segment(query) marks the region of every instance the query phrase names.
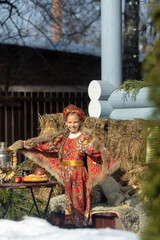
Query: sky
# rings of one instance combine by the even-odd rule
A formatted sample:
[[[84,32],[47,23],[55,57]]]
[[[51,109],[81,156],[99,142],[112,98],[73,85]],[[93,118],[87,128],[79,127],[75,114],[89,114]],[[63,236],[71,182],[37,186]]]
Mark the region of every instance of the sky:
[[[139,240],[139,239],[138,235],[132,232],[119,230],[109,229],[111,228],[97,229],[61,229],[58,227],[52,225],[48,222],[46,220],[33,217],[31,217],[25,216],[23,220],[21,221],[6,220],[1,219],[0,222],[0,240],[58,240],[90,240],[88,239],[97,240]]]

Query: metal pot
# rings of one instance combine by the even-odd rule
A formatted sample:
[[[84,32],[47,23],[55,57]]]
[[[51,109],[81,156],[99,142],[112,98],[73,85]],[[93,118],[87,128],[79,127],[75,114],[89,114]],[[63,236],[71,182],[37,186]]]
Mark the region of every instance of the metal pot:
[[[11,162],[11,158],[12,150],[8,149],[7,144],[6,142],[0,142],[0,168],[6,170],[4,169],[8,170],[6,169],[11,169],[11,164],[12,166]]]

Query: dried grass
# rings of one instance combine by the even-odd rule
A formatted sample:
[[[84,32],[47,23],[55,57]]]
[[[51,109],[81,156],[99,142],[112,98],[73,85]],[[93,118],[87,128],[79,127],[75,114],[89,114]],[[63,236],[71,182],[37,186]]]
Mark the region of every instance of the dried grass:
[[[101,142],[104,144],[105,144],[107,136],[107,127],[106,129],[107,120],[103,118],[97,119],[99,118],[91,117],[87,117],[85,121],[84,126],[85,127],[91,130],[94,134],[100,141]]]
[[[40,114],[38,117],[38,118],[40,126],[40,135],[44,134],[48,134],[52,132],[55,133],[53,132],[61,131],[66,129],[65,123],[63,119],[62,113],[58,113],[54,114],[45,114],[41,116]]]
[[[127,170],[131,170],[138,161],[139,163],[140,159],[142,146],[145,144],[144,139],[144,134],[143,130],[144,124],[144,120],[142,119],[130,120],[118,120],[108,119],[108,131],[107,136],[106,147],[108,148],[115,160],[119,161],[122,169]]]

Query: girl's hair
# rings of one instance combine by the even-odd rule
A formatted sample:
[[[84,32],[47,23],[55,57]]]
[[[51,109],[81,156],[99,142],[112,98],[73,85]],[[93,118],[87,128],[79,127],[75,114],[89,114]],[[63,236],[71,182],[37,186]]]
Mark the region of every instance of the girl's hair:
[[[67,130],[64,135],[63,138],[59,152],[59,157],[60,163],[62,161],[63,151],[64,145],[69,135],[69,133],[70,133],[68,129]]]
[[[83,122],[83,120],[81,116],[82,115],[77,114],[79,113],[73,112],[69,112],[68,114],[67,112],[66,118],[66,122],[69,115],[73,115],[76,114],[79,118],[80,121]]]

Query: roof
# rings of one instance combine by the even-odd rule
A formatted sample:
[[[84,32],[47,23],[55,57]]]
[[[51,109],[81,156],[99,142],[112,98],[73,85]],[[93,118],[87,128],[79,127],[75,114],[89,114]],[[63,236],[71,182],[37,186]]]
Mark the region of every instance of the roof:
[[[23,46],[27,46],[27,47],[43,49],[47,50],[60,51],[73,53],[89,55],[100,57],[101,57],[101,47],[97,47],[92,45],[74,44],[75,43],[66,44],[62,42],[57,42],[59,43],[43,38],[39,39],[39,38],[36,39],[32,37],[27,37],[22,41],[20,38],[19,40],[15,39],[10,39],[3,37],[2,36],[0,42],[4,44],[16,45]]]

